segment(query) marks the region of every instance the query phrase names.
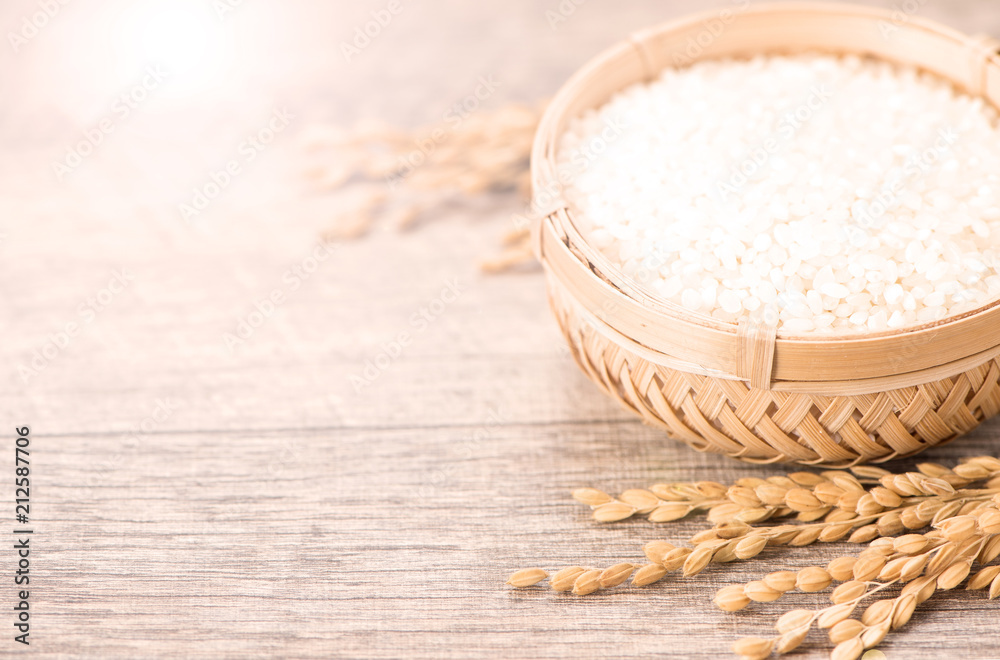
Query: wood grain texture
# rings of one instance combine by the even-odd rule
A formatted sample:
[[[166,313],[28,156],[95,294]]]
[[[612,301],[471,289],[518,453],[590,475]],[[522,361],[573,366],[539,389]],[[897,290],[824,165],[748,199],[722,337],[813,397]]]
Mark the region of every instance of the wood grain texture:
[[[735,478],[770,471],[691,451],[639,423],[598,392],[573,365],[552,319],[538,271],[491,278],[478,275],[475,261],[491,253],[523,201],[502,194],[446,212],[408,234],[384,231],[340,249],[294,289],[284,274],[306,259],[335,212],[330,197],[304,189],[299,135],[313,121],[346,122],[373,115],[412,125],[433,120],[470,92],[478,76],[492,74],[503,83],[489,104],[546,97],[588,57],[640,27],[720,1],[585,3],[553,30],[546,16],[557,2],[465,3],[437,0],[406,6],[384,33],[348,65],[338,46],[383,3],[243,2],[219,29],[249,34],[249,68],[200,91],[181,75],[155,95],[64,182],[54,180],[51,165],[111,104],[145,60],[116,80],[103,44],[125,2],[71,3],[18,53],[3,51],[0,84],[16,91],[0,110],[0,346],[1,448],[13,443],[13,426],[32,426],[32,647],[14,645],[10,633],[12,549],[0,554],[0,655],[52,658],[469,658],[547,658],[720,657],[738,636],[765,632],[781,608],[768,604],[731,616],[709,604],[715,588],[761,574],[755,562],[639,590],[621,589],[581,599],[540,589],[513,593],[502,582],[516,568],[639,559],[646,540],[686,538],[699,523],[597,525],[567,493],[586,484],[612,491],[667,480]],[[1000,658],[1000,610],[981,596],[955,590],[936,598],[880,648],[890,658]],[[291,127],[189,227],[176,208],[282,105],[297,115]],[[920,12],[966,31],[1000,33],[1000,17],[992,1],[928,2]],[[286,294],[284,303],[234,352],[222,340],[275,288]],[[948,463],[964,455],[997,452],[1000,427],[994,422],[929,457]],[[349,380],[404,330],[413,340],[376,380],[357,393]],[[70,321],[81,331],[26,383],[17,369]],[[773,568],[820,564],[844,551],[840,546],[764,554]],[[122,268],[135,279],[89,322],[78,310]],[[411,322],[456,277],[462,294],[424,328]],[[0,9],[0,26],[15,26],[36,4],[18,0]],[[800,657],[823,657],[829,645],[816,633]],[[801,604],[821,602],[823,595],[802,595]]]

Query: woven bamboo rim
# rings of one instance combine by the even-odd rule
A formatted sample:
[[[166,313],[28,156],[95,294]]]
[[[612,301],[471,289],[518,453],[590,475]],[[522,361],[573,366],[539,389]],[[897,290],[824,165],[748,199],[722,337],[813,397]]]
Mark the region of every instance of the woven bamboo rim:
[[[1000,108],[1000,42],[984,37],[971,37],[914,16],[902,21],[890,11],[850,5],[806,2],[707,12],[642,31],[588,63],[561,88],[541,120],[533,147],[531,167],[535,206],[543,209],[533,229],[535,252],[545,267],[552,306],[578,363],[602,388],[645,419],[700,450],[718,452],[746,460],[838,465],[889,460],[953,439],[1000,411],[1000,301],[930,324],[879,333],[818,337],[785,333],[758,325],[725,323],[653,296],[621,273],[582,237],[563,198],[555,161],[557,140],[572,117],[606,102],[613,93],[631,84],[655,78],[665,68],[718,57],[744,57],[764,53],[832,52],[860,54],[923,68]],[[705,39],[710,21],[716,35]]]

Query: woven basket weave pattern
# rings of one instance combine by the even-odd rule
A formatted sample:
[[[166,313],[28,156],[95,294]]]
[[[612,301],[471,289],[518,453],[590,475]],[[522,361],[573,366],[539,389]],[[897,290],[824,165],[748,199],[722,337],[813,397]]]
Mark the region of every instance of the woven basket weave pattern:
[[[561,293],[558,283],[550,279],[550,303],[575,360],[584,372],[608,394],[650,423],[698,450],[724,454],[750,462],[793,462],[839,466],[884,461],[914,454],[930,447],[943,444],[975,428],[984,420],[1000,412],[1000,357],[952,377],[912,387],[848,396],[794,393],[750,388],[741,381],[687,373],[651,363],[604,337],[574,311],[572,305]]]
[[[574,222],[573,211],[559,193],[541,205],[540,220],[532,227],[535,252],[547,270],[550,302],[578,364],[602,389],[645,420],[695,448],[754,462],[782,461],[835,466],[887,461],[951,441],[1000,411],[1000,302],[916,328],[851,337],[792,336],[751,321],[726,325],[656,299],[589,244]],[[893,20],[891,11],[830,3],[785,3],[747,8],[698,57],[743,57],[764,52],[850,52],[911,64],[946,78],[969,93],[1000,108],[1000,43],[991,37],[970,37],[923,19],[912,19],[889,41],[878,31],[878,23]],[[655,78],[702,28],[712,11],[642,31],[591,61],[569,80],[551,102],[539,126],[531,156],[534,194],[562,190],[556,166],[557,141],[571,117],[598,106],[627,85]]]

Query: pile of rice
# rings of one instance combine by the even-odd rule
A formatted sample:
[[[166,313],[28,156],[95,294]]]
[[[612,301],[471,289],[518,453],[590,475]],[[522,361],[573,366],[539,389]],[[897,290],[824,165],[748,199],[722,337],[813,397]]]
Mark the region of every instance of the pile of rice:
[[[654,83],[634,85],[615,95],[607,104],[574,120],[559,142],[558,167],[571,181],[564,190],[581,232],[624,272],[659,297],[730,323],[748,315],[776,325],[785,333],[875,332],[928,322],[976,308],[1000,296],[997,246],[1000,236],[1000,140],[996,110],[982,100],[955,90],[949,82],[915,69],[859,57],[807,55],[707,61],[679,70],[667,70]]]

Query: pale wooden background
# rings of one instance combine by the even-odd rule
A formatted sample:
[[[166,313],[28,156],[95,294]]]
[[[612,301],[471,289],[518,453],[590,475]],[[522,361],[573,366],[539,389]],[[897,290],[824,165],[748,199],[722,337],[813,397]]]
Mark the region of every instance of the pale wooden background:
[[[484,278],[474,263],[492,252],[521,201],[511,194],[453,210],[409,234],[386,231],[340,249],[234,354],[221,341],[257,299],[284,285],[281,274],[304,258],[337,209],[302,183],[301,133],[315,121],[350,122],[373,115],[412,126],[438,118],[487,74],[503,83],[487,105],[544,98],[591,55],[637,28],[718,2],[589,2],[553,31],[544,17],[558,2],[437,0],[410,4],[352,64],[344,63],[338,45],[384,3],[254,0],[213,23],[209,0],[160,3],[209,14],[204,25],[238,54],[235,69],[211,75],[198,66],[167,81],[75,172],[59,184],[50,167],[138,76],[151,57],[164,54],[183,67],[188,49],[144,52],[120,33],[157,2],[71,2],[18,53],[0,46],[0,262],[3,443],[13,444],[13,426],[32,426],[33,485],[32,642],[29,652],[10,641],[12,584],[0,577],[0,653],[63,657],[607,658],[720,656],[742,634],[763,633],[781,610],[777,604],[730,616],[709,606],[715,588],[775,568],[824,563],[844,549],[828,546],[764,555],[767,560],[639,590],[620,589],[584,599],[537,590],[513,593],[501,585],[514,568],[639,559],[641,543],[655,538],[684,539],[697,522],[656,528],[640,520],[602,528],[568,498],[569,489],[587,484],[614,490],[665,480],[730,479],[758,470],[681,448],[614,407],[578,372],[561,346],[538,272]],[[880,648],[888,658],[1000,658],[1000,609],[980,596],[957,591],[936,599]],[[191,227],[181,221],[176,206],[237,151],[239,142],[283,105],[297,115],[291,126]],[[356,395],[347,380],[456,276],[466,289],[369,388]],[[136,279],[38,375],[25,384],[18,369],[122,267]],[[1000,11],[993,0],[927,1],[919,13],[967,30],[1000,33]],[[932,458],[997,451],[998,424],[992,423]],[[11,0],[0,11],[5,33],[37,8],[33,0]],[[160,399],[176,411],[131,439],[126,432],[153,413]],[[167,19],[153,23],[171,39],[196,39]],[[803,658],[825,655],[826,639],[816,634]],[[13,570],[13,551],[0,551],[0,573]],[[12,451],[3,450],[0,474],[12,468]]]

